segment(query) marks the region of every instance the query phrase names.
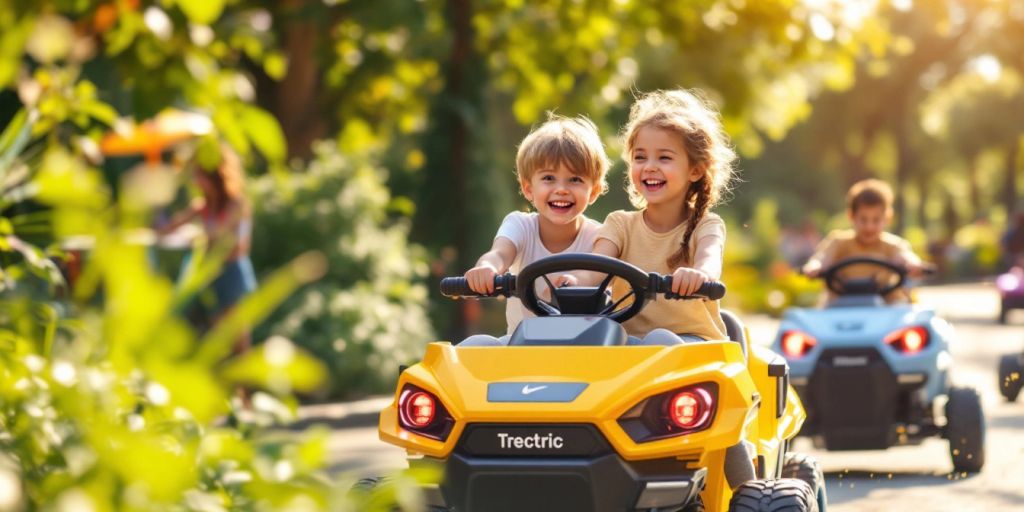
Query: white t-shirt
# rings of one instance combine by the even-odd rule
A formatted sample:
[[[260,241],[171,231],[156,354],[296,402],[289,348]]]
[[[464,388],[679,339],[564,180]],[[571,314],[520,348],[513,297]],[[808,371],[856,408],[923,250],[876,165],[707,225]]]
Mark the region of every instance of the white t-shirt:
[[[560,253],[552,253],[542,244],[539,233],[539,216],[536,212],[528,213],[518,211],[507,214],[499,228],[495,238],[504,237],[515,245],[517,254],[508,271],[517,275],[523,267],[542,258],[557,254],[580,252],[591,253],[601,224],[586,217],[576,238],[570,246]],[[511,334],[522,319],[537,316],[524,307],[518,298],[509,298],[506,307],[507,333]],[[539,278],[535,283],[544,283]]]

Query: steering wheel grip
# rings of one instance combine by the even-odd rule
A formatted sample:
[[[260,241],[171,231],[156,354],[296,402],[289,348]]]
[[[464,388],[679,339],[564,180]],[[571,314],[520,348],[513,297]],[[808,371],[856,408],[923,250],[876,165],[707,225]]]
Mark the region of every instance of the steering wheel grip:
[[[443,296],[452,298],[469,297],[493,297],[502,296],[509,297],[514,295],[516,282],[513,275],[509,273],[494,276],[494,294],[481,294],[474,291],[470,288],[468,281],[465,277],[447,277],[442,279],[440,283],[440,291]]]
[[[687,296],[672,293],[672,276],[661,276],[658,282],[656,292],[665,294],[665,299],[677,299],[706,298],[712,300],[720,300],[726,295],[726,286],[721,281],[707,281],[703,283],[694,294]]]

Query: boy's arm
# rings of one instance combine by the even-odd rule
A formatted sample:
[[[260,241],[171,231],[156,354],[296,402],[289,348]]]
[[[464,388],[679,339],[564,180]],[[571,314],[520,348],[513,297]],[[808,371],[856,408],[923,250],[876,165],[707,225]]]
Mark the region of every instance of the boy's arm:
[[[475,266],[464,274],[471,289],[476,292],[490,294],[494,292],[494,276],[506,272],[514,261],[517,254],[516,246],[507,238],[499,235],[494,241],[490,250],[479,257]]]
[[[556,286],[595,286],[605,279],[606,274],[598,272],[581,270],[577,270],[558,277],[555,283]],[[598,254],[614,258],[618,258],[621,253],[619,247],[609,240],[605,238],[598,238],[595,243],[592,254]]]
[[[924,274],[925,264],[917,254],[913,250],[910,244],[907,240],[900,238],[898,246],[897,262],[905,266],[908,272],[908,276],[914,278],[919,278]]]
[[[832,264],[834,258],[835,246],[835,237],[830,234],[826,239],[820,242],[815,252],[802,268],[802,273],[810,277],[818,277],[822,270],[826,268]]]

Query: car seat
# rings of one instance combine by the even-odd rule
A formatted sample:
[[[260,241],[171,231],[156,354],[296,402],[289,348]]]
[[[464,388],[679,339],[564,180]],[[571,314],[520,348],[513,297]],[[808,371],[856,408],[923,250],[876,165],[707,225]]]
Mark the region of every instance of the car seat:
[[[737,315],[727,310],[723,309],[719,311],[726,328],[726,333],[729,339],[740,344],[744,358],[747,358],[747,341],[745,335],[745,330]]]

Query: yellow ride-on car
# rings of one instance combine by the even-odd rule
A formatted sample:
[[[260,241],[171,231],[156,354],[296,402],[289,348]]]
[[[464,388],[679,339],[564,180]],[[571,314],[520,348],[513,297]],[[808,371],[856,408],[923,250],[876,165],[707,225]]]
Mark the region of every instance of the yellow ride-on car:
[[[443,476],[440,483],[423,488],[431,511],[471,512],[556,511],[810,511],[824,505],[824,479],[814,459],[786,454],[788,445],[806,418],[801,403],[789,385],[786,361],[764,347],[747,344],[743,329],[731,314],[724,314],[732,340],[685,343],[661,329],[643,339],[628,336],[620,323],[637,314],[649,300],[679,298],[671,295],[671,277],[648,273],[616,259],[587,254],[565,254],[542,259],[522,269],[518,277],[508,274],[495,278],[496,296],[517,297],[539,317],[524,319],[509,338],[474,335],[457,345],[444,342],[430,343],[422,362],[401,371],[393,403],[380,414],[380,439],[408,450],[411,466],[435,466]],[[554,288],[545,275],[583,269],[609,275],[599,286]],[[726,478],[727,452],[738,446],[755,468],[756,480],[729,485]],[[444,279],[441,293],[455,297],[475,296],[462,277]],[[632,292],[614,304],[605,292],[614,277],[629,283]],[[725,290],[720,283],[707,283],[699,292],[705,297],[720,298]],[[540,300],[534,282],[537,278],[548,283],[551,301]],[[367,478],[357,486],[370,489],[380,480]]]

